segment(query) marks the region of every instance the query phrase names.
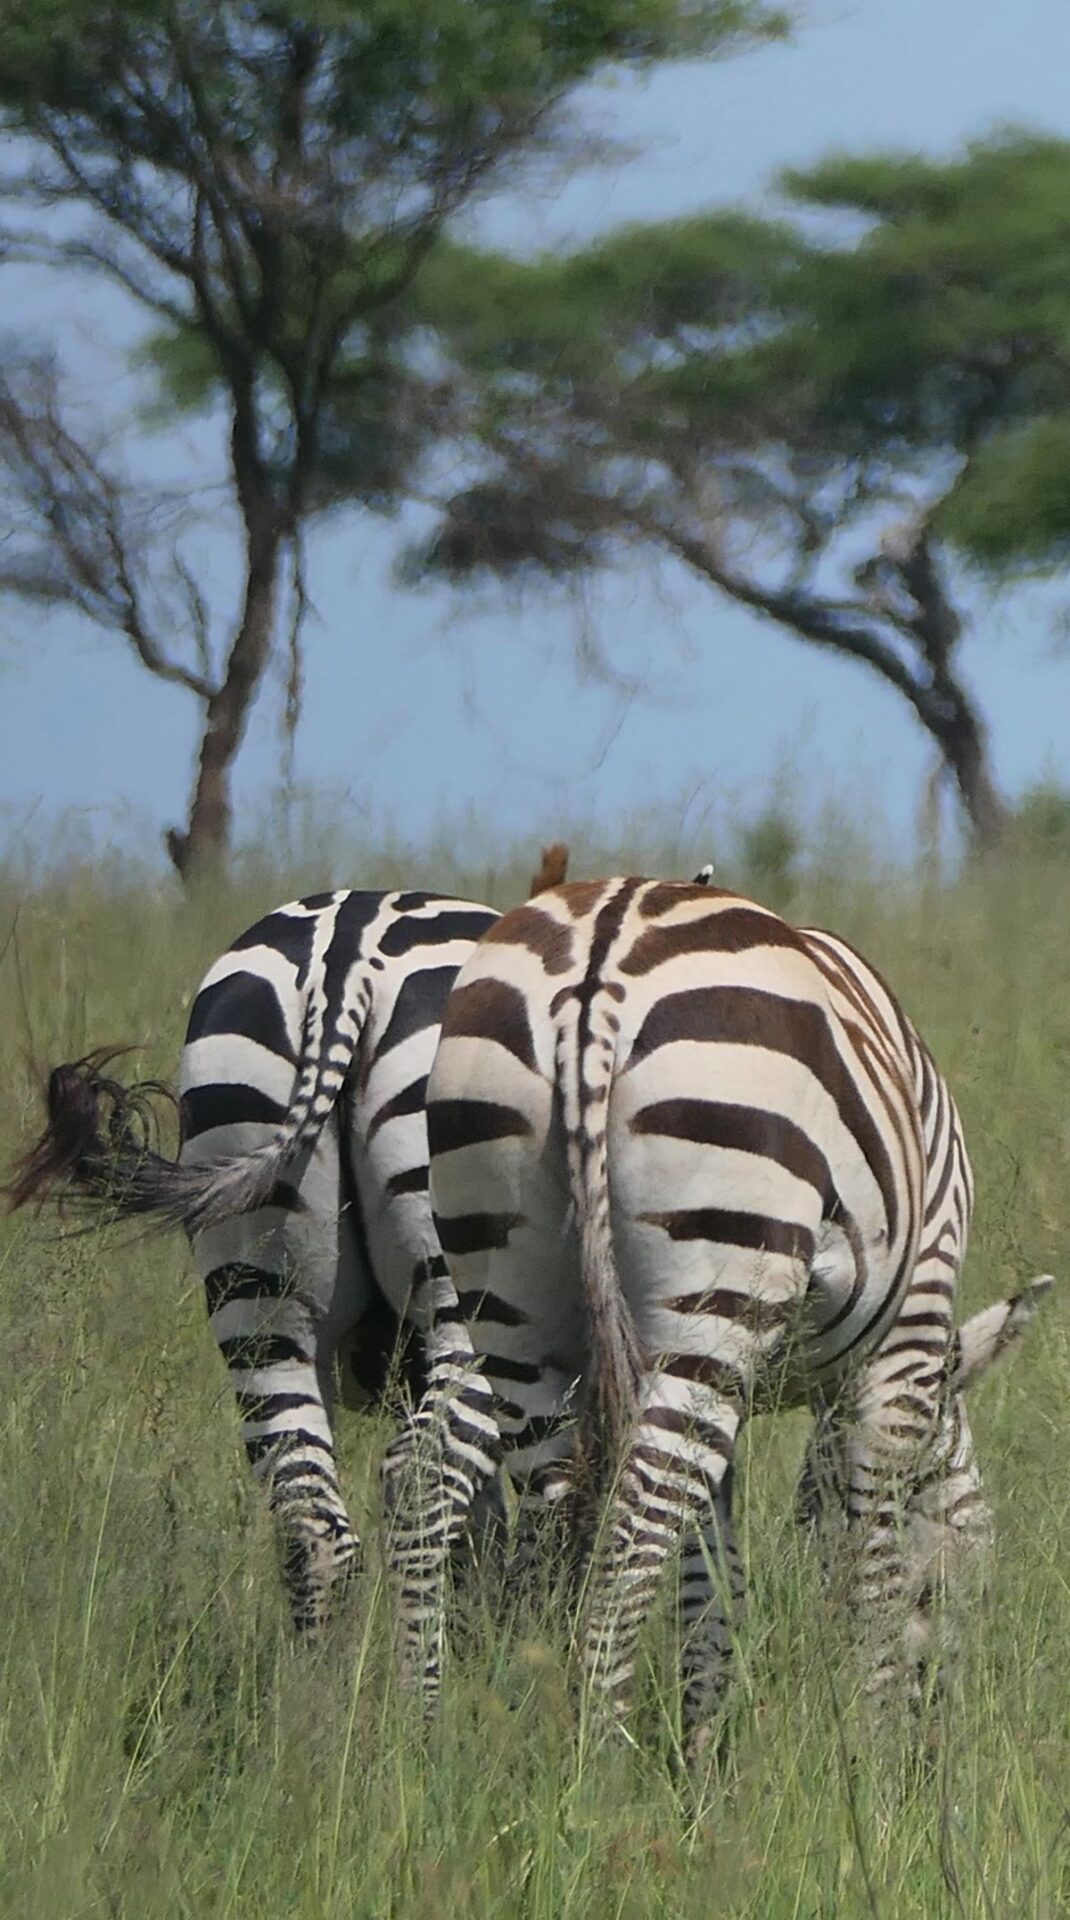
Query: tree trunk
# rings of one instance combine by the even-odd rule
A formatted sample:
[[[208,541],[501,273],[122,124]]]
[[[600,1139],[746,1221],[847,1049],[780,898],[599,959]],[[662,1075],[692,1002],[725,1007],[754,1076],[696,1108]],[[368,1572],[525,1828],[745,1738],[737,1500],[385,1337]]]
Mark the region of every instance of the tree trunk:
[[[186,887],[222,870],[229,848],[232,819],[231,780],[233,764],[241,744],[251,707],[269,657],[272,643],[283,542],[279,526],[265,513],[262,524],[247,516],[246,561],[246,589],[242,613],[220,687],[207,701],[198,766],[186,830],[169,829],[164,840],[175,868]]]
[[[990,763],[987,730],[962,686],[946,672],[918,708],[920,717],[932,735],[955,782],[969,826],[969,833],[974,852],[991,852],[1003,842],[1009,825],[1009,810],[999,790]]]

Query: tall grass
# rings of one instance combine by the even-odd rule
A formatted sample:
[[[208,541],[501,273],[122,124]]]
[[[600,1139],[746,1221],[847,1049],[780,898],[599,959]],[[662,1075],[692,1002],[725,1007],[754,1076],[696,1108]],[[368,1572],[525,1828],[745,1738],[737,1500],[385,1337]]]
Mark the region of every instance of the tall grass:
[[[315,1658],[293,1650],[287,1635],[268,1528],[239,1456],[234,1415],[185,1249],[173,1239],[130,1243],[112,1231],[58,1238],[53,1217],[0,1221],[0,1445],[0,1913],[72,1920],[77,1916],[476,1920],[670,1920],[1061,1916],[1070,1895],[1070,1285],[1056,1293],[1029,1345],[977,1391],[973,1419],[1000,1532],[996,1580],[969,1626],[965,1662],[933,1777],[894,1776],[871,1750],[850,1696],[851,1668],[788,1510],[803,1429],[797,1416],[756,1421],[743,1458],[741,1512],[752,1590],[740,1647],[731,1755],[719,1776],[692,1782],[678,1769],[667,1632],[651,1637],[635,1746],[597,1742],[577,1717],[557,1596],[542,1590],[520,1595],[505,1621],[471,1594],[440,1717],[425,1747],[394,1684],[377,1544],[375,1423],[353,1419],[342,1429],[346,1484],[369,1554],[352,1611]],[[796,918],[832,925],[860,944],[900,993],[948,1072],[963,1109],[978,1179],[978,1211],[963,1295],[971,1309],[1041,1270],[1070,1267],[1070,873],[1026,859],[940,888],[831,846],[763,879]],[[253,915],[299,887],[338,877],[299,857],[284,872],[249,857],[230,890],[186,905],[143,873],[73,865],[36,884],[25,870],[0,877],[0,1162],[5,1165],[39,1122],[37,1069],[104,1041],[135,1041],[132,1071],[173,1075],[189,1000],[205,964]],[[454,840],[420,858],[399,845],[360,852],[349,876],[366,884],[431,881],[503,904],[524,894],[533,848],[463,870]],[[573,849],[573,870],[695,871],[709,849],[650,843]]]

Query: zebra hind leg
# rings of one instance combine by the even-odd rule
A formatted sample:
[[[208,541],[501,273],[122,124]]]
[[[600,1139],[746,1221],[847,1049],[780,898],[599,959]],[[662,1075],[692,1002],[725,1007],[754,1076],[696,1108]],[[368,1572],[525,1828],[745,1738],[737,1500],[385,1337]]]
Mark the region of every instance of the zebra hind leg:
[[[848,1471],[842,1408],[819,1398],[813,1401],[814,1425],[808,1438],[794,1496],[794,1515],[796,1524],[819,1548],[822,1579],[826,1591],[830,1588],[841,1560],[844,1534],[847,1523],[847,1489]]]
[[[686,1757],[692,1765],[707,1757],[715,1743],[733,1666],[735,1645],[745,1600],[745,1575],[732,1520],[732,1473],[729,1469],[711,1506],[685,1542],[680,1568],[679,1615],[681,1633],[682,1717]]]
[[[264,1487],[279,1537],[283,1572],[294,1628],[301,1637],[315,1640],[325,1628],[342,1589],[358,1568],[360,1549],[339,1485],[329,1407],[330,1354],[324,1348],[325,1337],[305,1304],[289,1292],[285,1276],[240,1260],[215,1268],[206,1279],[212,1326],[229,1370],[242,1423],[244,1445],[252,1470]]]
[[[934,1447],[944,1430],[944,1367],[926,1354],[909,1354],[909,1330],[892,1338],[860,1371],[840,1436],[846,1528],[848,1620],[864,1672],[864,1692],[885,1713],[896,1702],[917,1710],[923,1698],[923,1668],[918,1649],[929,1637],[928,1609],[919,1607],[920,1582],[914,1562],[924,1519],[916,1510],[919,1492],[941,1476]]]
[[[991,1512],[984,1495],[967,1413],[961,1393],[951,1396],[909,1499],[907,1517],[907,1574],[910,1605],[909,1642],[919,1694],[923,1699],[944,1693],[954,1664],[961,1623],[980,1600],[991,1561],[994,1533]]]
[[[723,1515],[722,1489],[741,1422],[740,1404],[718,1389],[676,1379],[667,1371],[646,1376],[634,1434],[604,1515],[588,1584],[583,1642],[584,1663],[594,1697],[620,1716],[630,1697],[638,1639],[654,1600],[667,1562],[694,1524],[708,1525],[709,1514]],[[720,1664],[721,1635],[710,1616],[702,1626],[696,1617],[688,1668],[691,1711],[697,1716],[709,1697],[707,1683],[716,1691],[713,1672]]]
[[[428,1385],[419,1405],[386,1451],[381,1468],[388,1557],[398,1596],[399,1657],[403,1685],[417,1693],[428,1716],[438,1702],[444,1663],[451,1557],[466,1534],[475,1496],[496,1471],[502,1452],[490,1387],[481,1374],[442,1255],[430,1258],[413,1296],[413,1318],[426,1327]]]

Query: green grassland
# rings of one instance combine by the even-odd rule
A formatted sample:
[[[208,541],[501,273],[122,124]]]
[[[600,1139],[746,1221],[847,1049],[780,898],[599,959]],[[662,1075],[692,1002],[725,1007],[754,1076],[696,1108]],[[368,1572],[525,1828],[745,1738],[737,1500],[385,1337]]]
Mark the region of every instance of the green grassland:
[[[425,1745],[393,1681],[378,1552],[374,1463],[383,1428],[351,1416],[342,1429],[346,1484],[369,1554],[352,1610],[313,1658],[288,1640],[268,1529],[241,1458],[228,1390],[184,1245],[101,1230],[63,1239],[51,1214],[0,1219],[0,1738],[0,1914],[57,1920],[96,1915],[136,1919],[413,1920],[671,1920],[1062,1916],[1070,1899],[1070,867],[1023,856],[949,884],[899,875],[844,849],[816,854],[780,905],[853,938],[892,982],[944,1065],[963,1109],[978,1180],[978,1211],[963,1293],[971,1310],[1046,1269],[1062,1282],[1027,1345],[975,1391],[974,1425],[1000,1532],[992,1589],[968,1620],[963,1668],[930,1776],[904,1774],[876,1752],[853,1702],[843,1627],[821,1599],[813,1556],[790,1524],[790,1490],[804,1431],[799,1416],[755,1421],[744,1456],[740,1502],[753,1591],[741,1642],[731,1758],[716,1778],[692,1783],[677,1768],[667,1625],[651,1641],[634,1746],[596,1740],[576,1711],[557,1596],[533,1590],[492,1615],[472,1591],[440,1718]],[[131,1071],[173,1076],[190,997],[205,963],[257,912],[327,877],[310,862],[288,872],[247,860],[231,888],[188,905],[134,872],[72,864],[48,880],[0,873],[0,1165],[38,1126],[40,1067],[106,1041],[136,1042]],[[349,877],[363,884],[428,882],[506,904],[524,896],[533,850],[465,870],[449,845],[418,858],[396,847],[353,858]],[[574,875],[616,868],[690,875],[707,855],[702,845],[573,849]]]

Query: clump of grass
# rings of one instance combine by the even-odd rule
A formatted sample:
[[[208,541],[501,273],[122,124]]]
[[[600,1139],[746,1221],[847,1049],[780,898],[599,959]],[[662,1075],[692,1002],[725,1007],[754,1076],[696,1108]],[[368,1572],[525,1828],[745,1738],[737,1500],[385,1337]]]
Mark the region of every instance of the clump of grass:
[[[81,1915],[389,1920],[394,1916],[540,1920],[820,1920],[987,1920],[1061,1914],[1070,1890],[1070,1646],[1069,1289],[1059,1289],[1027,1347],[976,1391],[973,1423],[1000,1531],[996,1581],[967,1633],[966,1657],[933,1776],[893,1781],[853,1708],[850,1663],[788,1509],[804,1424],[794,1415],[755,1421],[741,1468],[741,1521],[751,1576],[728,1762],[706,1781],[690,1782],[672,1762],[678,1735],[668,1612],[648,1644],[635,1746],[588,1737],[578,1720],[559,1596],[533,1589],[504,1620],[472,1593],[438,1722],[425,1745],[394,1683],[377,1543],[374,1423],[354,1419],[343,1431],[346,1488],[369,1543],[369,1564],[349,1615],[314,1659],[290,1646],[267,1525],[240,1458],[235,1419],[188,1259],[177,1240],[130,1243],[103,1230],[60,1241],[52,1216],[0,1219],[0,1343],[7,1387],[0,1413],[0,1822],[0,1911],[69,1920]],[[824,847],[791,862],[792,915],[839,928],[879,966],[932,1043],[963,1108],[978,1180],[978,1210],[963,1296],[969,1310],[1042,1269],[1070,1266],[1070,1149],[1070,888],[1041,853],[967,875],[942,891]],[[189,1002],[203,967],[242,924],[289,893],[339,877],[249,861],[230,890],[188,904],[150,875],[76,865],[37,883],[24,871],[0,888],[1,1164],[39,1123],[34,1069],[110,1039],[138,1042],[133,1071],[172,1076]],[[525,891],[535,845],[465,868],[458,851],[368,847],[346,876],[354,883],[429,881],[504,904]],[[587,848],[573,836],[573,870],[696,871],[711,849],[684,841]]]

